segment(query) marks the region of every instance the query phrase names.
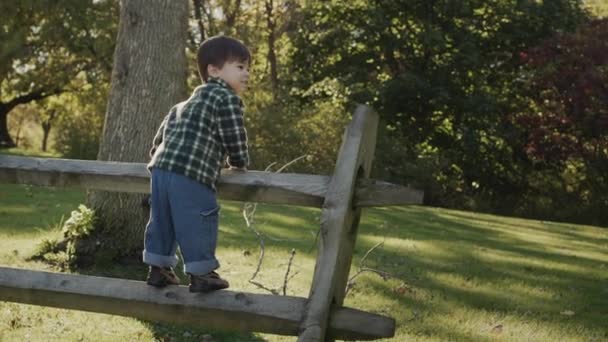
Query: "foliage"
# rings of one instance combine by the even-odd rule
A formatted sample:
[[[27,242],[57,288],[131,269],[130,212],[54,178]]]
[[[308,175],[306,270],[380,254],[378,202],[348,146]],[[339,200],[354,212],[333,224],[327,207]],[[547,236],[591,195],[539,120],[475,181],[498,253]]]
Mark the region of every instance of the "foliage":
[[[88,159],[92,160],[96,159],[99,148],[100,139],[103,128],[104,119],[105,99],[108,89],[108,85],[101,84],[95,87],[84,86],[82,91],[77,95],[65,94],[60,97],[61,101],[56,108],[61,114],[57,123],[55,139],[55,148],[63,157],[73,159]]]
[[[250,140],[251,157],[254,169],[264,169],[269,165],[273,163],[283,164],[305,154],[309,156],[305,161],[299,162],[290,167],[289,172],[302,172],[322,174],[328,174],[332,173],[344,129],[350,118],[349,112],[346,108],[346,98],[340,97],[322,99],[305,106],[301,106],[286,97],[278,102],[274,102],[270,93],[254,90],[248,97],[248,105],[246,115],[246,125]]]
[[[69,219],[63,222],[63,218],[58,224],[64,239],[48,238],[43,239],[37,245],[36,250],[32,256],[32,260],[44,260],[49,263],[58,267],[63,270],[75,267],[78,240],[90,234],[93,230],[96,219],[94,210],[87,208],[84,204],[80,204],[77,210],[72,211]]]
[[[70,239],[88,235],[92,231],[95,218],[95,214],[93,210],[88,208],[85,205],[81,204],[78,206],[78,210],[71,211],[71,217],[63,224],[62,231],[64,235],[67,239]]]
[[[528,51],[519,55],[525,65],[525,80],[526,92],[532,102],[530,111],[519,114],[512,119],[527,132],[525,147],[528,157],[536,162],[561,164],[571,159],[597,159],[606,157],[605,150],[608,145],[608,99],[606,87],[608,80],[608,20],[597,20],[583,26],[575,33],[557,35]]]
[[[529,106],[519,82],[519,53],[555,33],[572,31],[586,18],[579,1],[564,0],[554,1],[437,1],[402,0],[387,2],[314,2],[303,10],[302,26],[291,36],[293,47],[292,93],[305,105],[327,97],[328,93],[308,91],[330,80],[337,80],[349,102],[368,103],[378,110],[383,120],[378,144],[382,147],[376,161],[376,174],[393,181],[412,184],[425,190],[425,200],[427,204],[508,213],[520,208],[520,201],[528,185],[526,180],[530,167],[518,141],[519,128],[504,118]]]
[[[81,73],[88,84],[94,84],[108,82],[112,66],[111,61],[116,33],[116,16],[118,5],[115,1],[72,0],[52,1],[37,1],[27,0],[18,2],[3,2],[0,6],[0,20],[3,24],[0,30],[0,39],[4,42],[0,51],[0,117],[6,117],[16,105],[28,103],[68,91],[78,93],[79,89],[70,87],[71,80]],[[4,144],[10,146],[9,138],[0,126],[0,145]]]
[[[557,211],[560,218],[567,219],[581,209],[591,222],[607,222],[608,198],[606,194],[608,183],[605,172],[608,167],[608,72],[608,19],[593,21],[582,26],[574,33],[557,35],[529,50],[521,53],[523,87],[530,103],[529,109],[512,116],[510,121],[521,130],[522,148],[534,169],[531,174],[536,179],[528,182],[528,196],[542,196],[554,202],[547,210]],[[546,183],[537,180],[546,178]]]
[[[595,17],[602,18],[606,18],[608,15],[608,3],[604,0],[584,0],[585,6]]]
[[[95,160],[98,152],[101,129],[99,122],[92,117],[85,115],[63,117],[57,129],[61,132],[56,138],[56,149],[65,158],[74,159]]]

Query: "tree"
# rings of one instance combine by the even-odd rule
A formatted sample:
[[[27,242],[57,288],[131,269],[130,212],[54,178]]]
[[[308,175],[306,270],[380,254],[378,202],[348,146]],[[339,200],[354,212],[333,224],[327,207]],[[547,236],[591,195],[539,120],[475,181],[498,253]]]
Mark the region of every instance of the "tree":
[[[511,116],[510,120],[521,132],[518,138],[520,146],[531,166],[527,178],[527,198],[536,199],[535,209],[538,216],[545,217],[554,216],[558,218],[594,224],[606,224],[608,220],[608,178],[605,173],[608,168],[608,56],[608,19],[592,21],[581,26],[576,32],[557,34],[538,45],[519,54],[522,65],[521,76],[523,89],[530,104],[527,108]]]
[[[0,6],[0,20],[3,24],[0,28],[0,39],[3,43],[0,52],[0,147],[11,147],[16,145],[9,134],[7,126],[7,117],[16,106],[40,100],[70,90],[67,84],[76,76],[83,71],[92,83],[104,79],[110,70],[110,52],[113,46],[114,30],[111,19],[116,7],[114,1],[81,1],[77,0],[41,1],[26,0],[18,2],[3,2]]]
[[[185,54],[188,19],[188,4],[186,0],[173,1],[157,0],[121,0],[120,5],[120,20],[112,74],[112,82],[98,160],[110,161],[147,162],[152,138],[163,117],[173,105],[186,98],[186,59]],[[93,233],[77,243],[76,254],[82,261],[86,261],[85,257],[92,254],[104,260],[126,255],[133,255],[141,251],[144,231],[148,216],[142,205],[143,196],[121,193],[93,192],[88,197],[89,204],[96,211],[98,219]]]
[[[304,105],[332,97],[338,92],[348,97],[350,103],[368,103],[378,110],[384,123],[379,132],[380,138],[375,172],[381,173],[380,177],[425,188],[425,202],[435,205],[465,208],[489,209],[493,206],[512,207],[511,199],[520,197],[525,187],[525,157],[510,144],[518,129],[503,118],[520,108],[521,98],[517,82],[519,64],[518,53],[557,32],[574,30],[585,18],[580,1],[568,0],[542,1],[489,1],[475,0],[457,1],[396,0],[392,1],[313,1],[305,9],[299,30],[291,35],[293,46],[291,87]]]

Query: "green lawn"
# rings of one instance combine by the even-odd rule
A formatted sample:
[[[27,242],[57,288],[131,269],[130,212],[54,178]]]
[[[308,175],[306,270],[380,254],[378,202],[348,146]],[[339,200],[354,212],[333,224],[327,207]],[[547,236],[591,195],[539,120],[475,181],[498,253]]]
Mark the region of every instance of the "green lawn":
[[[416,206],[379,208],[364,211],[352,272],[356,271],[362,256],[377,243],[384,241],[383,247],[375,250],[367,259],[367,266],[391,273],[393,278],[386,281],[371,272],[361,275],[347,297],[345,305],[392,316],[397,320],[396,337],[391,341],[490,341],[498,338],[508,341],[604,341],[608,339],[608,229],[596,227],[527,220]],[[290,341],[294,338],[260,334],[238,334],[152,323],[129,318],[0,302],[0,341],[84,340],[89,341],[149,341],[153,340],[196,341],[211,336],[217,341]],[[84,191],[0,184],[0,265],[49,270],[51,266],[27,260],[41,239],[60,236],[57,223],[84,200]],[[288,295],[307,296],[316,254],[314,243],[319,211],[314,209],[265,205],[258,207],[257,228],[267,235],[265,260],[257,280],[268,287],[281,288],[290,250],[295,247],[296,255],[291,269],[298,274],[287,284]],[[240,214],[240,203],[223,202],[219,257],[222,263],[221,274],[230,280],[233,289],[252,292],[264,292],[248,282],[257,265],[258,244],[254,234],[248,231]],[[141,279],[145,276],[145,266],[136,264],[88,270],[82,272]]]
[[[46,158],[59,157],[59,153],[53,151],[43,152],[38,150],[26,149],[17,147],[13,148],[4,149],[0,150],[0,153],[3,154],[23,156],[39,157]]]

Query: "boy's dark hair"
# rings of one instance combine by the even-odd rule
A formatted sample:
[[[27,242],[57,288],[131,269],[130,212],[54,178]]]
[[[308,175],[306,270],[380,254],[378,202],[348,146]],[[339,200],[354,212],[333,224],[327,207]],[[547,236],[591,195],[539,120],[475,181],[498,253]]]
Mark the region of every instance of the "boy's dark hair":
[[[224,63],[232,61],[247,62],[251,62],[251,56],[249,50],[242,42],[230,37],[220,35],[206,39],[199,48],[197,54],[198,69],[200,77],[206,82],[208,79],[208,73],[207,69],[208,65],[213,65],[219,68],[223,67]]]

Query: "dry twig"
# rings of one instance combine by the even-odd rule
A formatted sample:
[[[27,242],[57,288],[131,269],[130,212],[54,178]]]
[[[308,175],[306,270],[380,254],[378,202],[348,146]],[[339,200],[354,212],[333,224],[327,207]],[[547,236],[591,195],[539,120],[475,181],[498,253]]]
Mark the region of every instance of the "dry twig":
[[[292,263],[296,253],[296,251],[297,250],[293,249],[291,250],[291,254],[287,268],[286,274],[285,275],[284,282],[282,290],[284,297],[286,294],[287,284],[288,282],[291,278],[288,277]]]
[[[260,245],[260,252],[256,269],[249,281],[252,284],[273,294],[278,294],[278,290],[269,288],[254,280],[260,272],[264,257],[265,251],[265,244],[264,239],[265,235],[258,231],[255,227],[255,215],[257,208],[257,203],[246,202],[243,206],[242,212],[247,228],[251,230],[257,237]],[[297,272],[290,278],[289,274],[293,259],[295,255],[295,249],[292,249],[291,255],[285,276],[283,286],[283,295],[285,295],[288,282]],[[294,163],[302,159],[307,157],[307,155],[303,155],[287,163],[277,170],[276,173],[279,173]],[[293,241],[286,239],[279,239],[266,236],[270,239],[276,241]],[[269,171],[276,163],[275,161],[266,167],[265,171]]]
[[[355,279],[362,274],[366,272],[374,273],[379,275],[385,281],[393,277],[387,272],[367,267],[365,267],[365,262],[368,256],[377,248],[384,245],[384,240],[378,243],[368,250],[360,261],[360,265],[357,273],[350,277],[347,283],[346,288],[345,295],[347,295],[350,290],[354,287],[355,283]]]
[[[242,213],[245,220],[246,226],[255,234],[258,239],[260,246],[260,253],[258,259],[258,263],[255,271],[252,276],[249,280],[249,282],[254,283],[253,280],[257,275],[260,271],[264,256],[265,250],[265,246],[264,239],[261,233],[256,230],[254,224],[254,217],[257,206],[256,204],[246,203],[245,202]]]

